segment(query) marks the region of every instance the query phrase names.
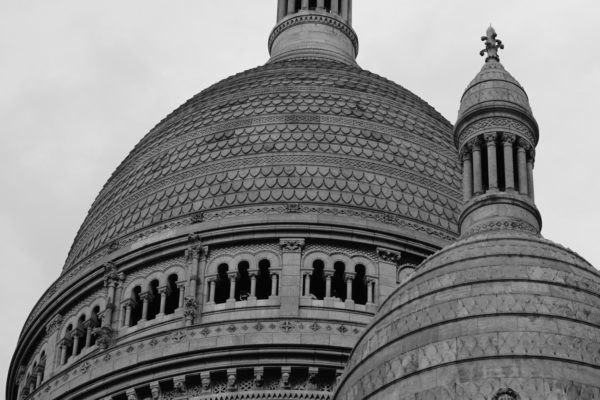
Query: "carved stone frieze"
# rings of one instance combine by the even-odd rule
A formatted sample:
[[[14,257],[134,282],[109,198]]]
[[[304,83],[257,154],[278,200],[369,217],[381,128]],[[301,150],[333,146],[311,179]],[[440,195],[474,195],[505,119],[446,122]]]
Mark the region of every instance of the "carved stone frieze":
[[[525,138],[531,144],[535,144],[536,140],[532,132],[528,126],[521,122],[515,119],[506,117],[488,117],[474,122],[470,124],[461,131],[458,140],[458,147],[461,148],[467,142],[471,140],[475,137],[487,133],[494,133],[498,132],[509,133],[515,133],[519,136]]]
[[[383,248],[377,248],[377,254],[380,260],[385,262],[400,265],[402,256],[401,252]]]
[[[50,336],[60,329],[62,325],[63,321],[63,316],[59,314],[56,314],[50,321],[46,326],[46,332],[47,336]]]
[[[305,240],[300,238],[283,238],[285,239],[280,239],[280,245],[283,251],[286,252],[301,252],[305,244]]]

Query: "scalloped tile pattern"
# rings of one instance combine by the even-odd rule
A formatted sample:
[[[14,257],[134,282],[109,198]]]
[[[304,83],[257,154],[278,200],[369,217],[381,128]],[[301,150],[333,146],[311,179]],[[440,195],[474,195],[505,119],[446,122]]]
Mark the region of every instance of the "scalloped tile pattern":
[[[460,171],[452,140],[452,126],[428,104],[402,87],[369,72],[340,63],[309,60],[292,60],[265,65],[228,78],[198,94],[165,118],[141,140],[113,174],[94,202],[75,239],[65,266],[65,271],[95,251],[124,236],[153,225],[201,211],[291,202],[366,209],[399,215],[411,221],[441,230],[452,236],[456,235],[460,201]]]

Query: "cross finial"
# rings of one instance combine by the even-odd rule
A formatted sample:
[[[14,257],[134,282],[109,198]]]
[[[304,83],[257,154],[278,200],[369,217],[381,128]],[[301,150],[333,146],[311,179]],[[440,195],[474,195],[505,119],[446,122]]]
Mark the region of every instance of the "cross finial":
[[[481,40],[485,42],[486,48],[479,53],[482,57],[486,52],[488,55],[486,59],[486,62],[492,59],[499,61],[499,57],[498,52],[499,49],[504,49],[504,46],[501,40],[497,39],[497,34],[494,28],[490,25],[491,26],[487,29],[486,36],[482,36]]]

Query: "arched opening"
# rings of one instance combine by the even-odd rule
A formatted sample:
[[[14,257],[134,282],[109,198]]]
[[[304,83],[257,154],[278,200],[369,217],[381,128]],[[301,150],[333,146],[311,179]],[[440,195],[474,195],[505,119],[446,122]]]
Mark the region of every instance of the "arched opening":
[[[77,333],[79,336],[79,338],[77,342],[77,346],[74,350],[74,355],[79,355],[84,347],[85,347],[85,330],[86,332],[85,325],[86,317],[83,313],[79,318],[78,320],[77,327]]]
[[[172,274],[168,277],[167,286],[167,294],[165,308],[165,314],[172,314],[178,308],[179,302],[180,290],[177,284],[178,279],[178,275]]]
[[[159,281],[156,279],[151,281],[148,290],[149,297],[148,299],[148,303],[147,320],[152,320],[156,318],[156,316],[160,311],[160,307],[161,297],[159,291],[158,292]]]
[[[235,289],[235,297],[236,301],[242,301],[247,300],[250,294],[250,279],[248,271],[249,269],[249,263],[246,261],[241,261],[238,265],[238,273],[236,285]]]
[[[133,326],[137,324],[141,320],[142,316],[143,306],[140,296],[141,290],[141,286],[137,286],[133,289],[131,297],[132,301],[131,317],[129,322],[129,326]]]
[[[356,304],[367,304],[367,299],[368,291],[366,281],[366,269],[364,265],[358,264],[355,268],[356,274],[353,281],[352,288],[353,299]]]
[[[65,342],[64,347],[65,345],[64,351],[63,349],[65,356],[64,355],[65,364],[73,354],[72,337],[73,325],[69,324],[66,329],[65,338]]]
[[[325,9],[327,12],[331,12],[331,6],[332,0],[325,0]]]
[[[269,260],[264,259],[259,262],[259,271],[257,279],[256,288],[256,295],[257,299],[267,299],[271,295],[275,295],[271,291],[271,287],[270,264]]]
[[[100,325],[98,315],[100,311],[100,307],[96,305],[93,309],[90,316],[89,329],[93,329],[92,330]],[[96,343],[96,335],[92,333],[91,335],[90,342],[90,346],[94,346]]]
[[[295,0],[294,11],[294,13],[298,12],[301,8],[301,0]]]
[[[313,269],[310,280],[310,289],[311,297],[314,296],[314,298],[321,300],[325,297],[325,289],[324,268],[324,264],[322,260],[315,260],[313,263]]]
[[[221,264],[218,268],[218,276],[216,281],[215,290],[215,304],[225,303],[229,296],[230,284],[229,279],[227,275],[228,269],[228,264]]]
[[[45,378],[45,370],[46,358],[46,354],[43,350],[40,356],[40,362],[38,367],[40,375],[40,382],[43,382]]]
[[[309,0],[309,10],[315,10],[317,7],[317,0]]]
[[[342,301],[346,301],[346,295],[345,272],[345,264],[339,261],[334,264],[334,272],[332,282],[332,297],[336,297]]]

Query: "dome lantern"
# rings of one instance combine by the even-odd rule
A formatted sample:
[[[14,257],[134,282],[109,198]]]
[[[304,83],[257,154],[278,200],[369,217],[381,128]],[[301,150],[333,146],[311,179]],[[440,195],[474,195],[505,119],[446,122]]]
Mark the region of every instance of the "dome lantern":
[[[352,0],[278,0],[277,24],[269,38],[270,62],[299,58],[314,58],[335,60],[356,66],[355,60],[358,53],[358,38],[352,27]]]
[[[465,204],[460,218],[461,236],[467,236],[480,231],[508,228],[539,234],[541,227],[541,217],[534,203],[533,168],[535,156],[534,150],[539,138],[538,127],[531,110],[525,90],[504,68],[499,61],[498,50],[505,48],[491,25],[482,39],[487,47],[479,54],[487,56],[483,68],[469,85],[463,95],[454,134],[455,143],[460,154],[463,167],[463,199]]]

